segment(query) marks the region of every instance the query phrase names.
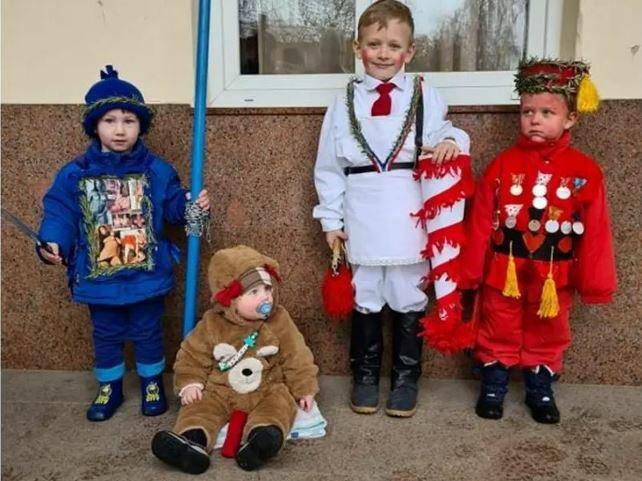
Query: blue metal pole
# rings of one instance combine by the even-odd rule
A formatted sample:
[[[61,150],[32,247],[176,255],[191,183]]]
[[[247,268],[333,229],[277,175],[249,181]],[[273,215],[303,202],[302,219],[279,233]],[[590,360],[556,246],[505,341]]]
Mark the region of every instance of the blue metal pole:
[[[190,190],[192,199],[196,199],[202,188],[203,180],[202,171],[205,148],[205,131],[207,92],[207,76],[209,41],[210,7],[210,0],[199,0],[198,32],[195,85],[195,91],[192,153],[190,174],[191,178]],[[198,275],[199,265],[200,237],[193,235],[189,235],[188,242],[185,299],[182,334],[184,339],[195,326]]]

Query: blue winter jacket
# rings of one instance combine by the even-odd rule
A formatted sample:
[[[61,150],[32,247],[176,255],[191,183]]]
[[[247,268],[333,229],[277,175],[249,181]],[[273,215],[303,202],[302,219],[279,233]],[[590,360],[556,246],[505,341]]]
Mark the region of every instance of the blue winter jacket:
[[[44,215],[39,232],[42,240],[59,244],[61,254],[68,264],[69,283],[74,301],[89,304],[126,305],[168,293],[174,286],[172,263],[176,249],[163,235],[163,223],[184,224],[186,190],[181,188],[178,174],[171,165],[148,150],[142,140],[138,141],[130,153],[101,152],[99,141],[94,141],[83,154],[64,166],[57,174],[53,184],[43,199]]]

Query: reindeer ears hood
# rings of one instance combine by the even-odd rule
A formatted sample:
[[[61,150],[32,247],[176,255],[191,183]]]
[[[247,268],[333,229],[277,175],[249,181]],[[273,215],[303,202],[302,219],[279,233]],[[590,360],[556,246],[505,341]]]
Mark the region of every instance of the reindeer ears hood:
[[[208,266],[208,279],[216,311],[223,312],[231,320],[235,321],[237,317],[233,301],[252,285],[256,285],[256,280],[260,279],[267,284],[276,287],[276,283],[281,281],[278,273],[279,265],[275,260],[262,254],[251,248],[244,245],[217,251],[213,256]]]

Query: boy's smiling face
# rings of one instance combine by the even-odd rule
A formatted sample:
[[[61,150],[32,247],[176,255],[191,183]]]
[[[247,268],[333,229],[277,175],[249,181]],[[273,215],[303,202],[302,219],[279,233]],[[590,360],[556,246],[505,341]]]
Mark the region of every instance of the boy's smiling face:
[[[383,26],[378,23],[374,23],[361,29],[358,40],[354,43],[354,51],[358,58],[362,60],[367,74],[381,81],[388,81],[402,69],[405,64],[411,61],[415,52],[415,45],[411,38],[411,28],[408,24],[397,19],[392,19],[387,22],[387,26]]]
[[[534,142],[542,143],[557,140],[563,135],[564,131],[569,129],[577,122],[577,116],[576,112],[570,112],[566,101],[562,95],[545,92],[546,93],[528,94],[522,94],[520,101],[520,121],[521,133]]]
[[[119,152],[118,153],[130,151],[138,139],[140,132],[140,121],[135,113],[121,109],[112,109],[104,114],[98,121],[96,127],[96,133],[101,143],[103,151]]]

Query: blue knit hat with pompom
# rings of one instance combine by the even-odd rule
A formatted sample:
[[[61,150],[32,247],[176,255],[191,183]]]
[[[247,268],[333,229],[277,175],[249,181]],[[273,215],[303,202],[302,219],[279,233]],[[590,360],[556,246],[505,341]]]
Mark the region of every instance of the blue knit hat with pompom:
[[[145,134],[148,130],[151,122],[152,112],[145,102],[141,92],[132,84],[118,78],[118,72],[114,70],[112,65],[107,65],[104,71],[100,72],[101,80],[97,82],[90,88],[85,97],[86,106],[82,122],[86,134],[93,138],[97,137],[95,131],[98,120],[107,112],[113,109],[123,109],[135,113],[140,121],[140,135]]]

